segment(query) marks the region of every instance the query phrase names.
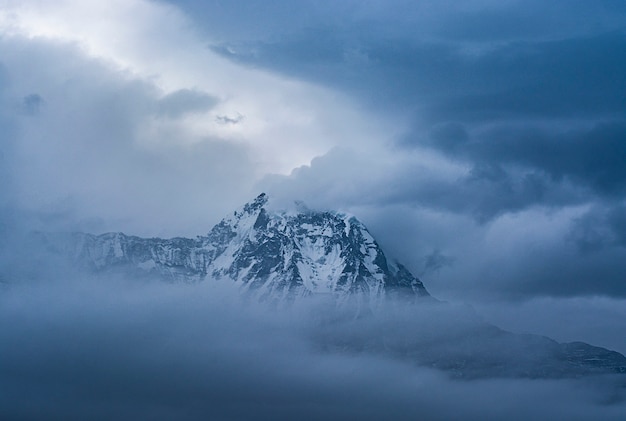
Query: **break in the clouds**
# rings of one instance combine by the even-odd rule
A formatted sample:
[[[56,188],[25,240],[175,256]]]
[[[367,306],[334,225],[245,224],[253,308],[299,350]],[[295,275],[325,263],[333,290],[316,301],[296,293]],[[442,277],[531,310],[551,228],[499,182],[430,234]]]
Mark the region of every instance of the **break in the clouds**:
[[[48,215],[44,225],[55,219],[58,228],[96,231],[121,230],[151,235],[192,235],[206,231],[224,214],[256,193],[252,186],[266,173],[285,173],[340,144],[354,144],[358,140],[387,135],[386,122],[378,122],[361,115],[346,96],[302,81],[292,80],[233,64],[211,52],[185,15],[173,6],[143,1],[99,2],[5,2],[0,17],[2,52],[0,57],[3,148],[7,183],[5,189],[13,191],[12,205],[31,214]]]

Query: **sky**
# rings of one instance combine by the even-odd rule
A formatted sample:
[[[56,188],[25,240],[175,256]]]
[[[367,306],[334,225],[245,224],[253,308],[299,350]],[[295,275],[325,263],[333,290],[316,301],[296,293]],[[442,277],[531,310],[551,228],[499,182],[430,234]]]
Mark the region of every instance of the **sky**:
[[[234,209],[265,191],[279,205],[301,199],[311,208],[350,212],[364,222],[389,256],[405,264],[439,299],[471,304],[489,320],[513,331],[542,333],[560,340],[582,340],[626,352],[626,169],[626,3],[615,0],[525,0],[410,1],[164,0],[0,0],[0,220],[2,261],[11,260],[7,239],[31,230],[109,232],[165,237],[202,235]]]

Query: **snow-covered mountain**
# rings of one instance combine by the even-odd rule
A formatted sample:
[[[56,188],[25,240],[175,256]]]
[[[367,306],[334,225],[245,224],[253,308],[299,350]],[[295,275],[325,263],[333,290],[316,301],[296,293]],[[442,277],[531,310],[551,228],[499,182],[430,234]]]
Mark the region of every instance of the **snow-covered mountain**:
[[[402,298],[404,303],[419,300],[423,305],[406,307],[411,311],[421,308],[417,323],[413,315],[386,323],[384,314],[379,318],[340,318],[329,324],[323,322],[312,338],[319,348],[335,351],[382,353],[409,359],[421,365],[447,370],[461,377],[574,377],[591,374],[626,373],[626,357],[619,353],[579,342],[559,343],[542,336],[514,334],[485,323],[470,312],[450,319],[450,308],[429,296],[422,283],[403,266],[389,261],[366,227],[355,218],[341,213],[311,211],[302,207],[297,211],[271,211],[266,194],[262,194],[216,225],[207,235],[194,238],[143,238],[117,233],[95,235],[83,233],[63,234],[41,234],[34,242],[57,255],[69,257],[72,264],[96,273],[119,274],[126,278],[147,277],[190,283],[218,280],[231,282],[247,295],[277,305],[289,304],[310,296],[333,297],[330,302],[341,308],[343,304],[356,304],[357,314],[369,313],[386,302],[385,297]],[[395,309],[396,299],[386,309]]]
[[[425,297],[429,296],[421,281],[414,276],[402,265],[389,261],[366,227],[354,217],[339,213],[310,211],[306,209],[295,211],[271,211],[267,209],[268,196],[261,194],[215,226],[206,236],[200,236],[195,239],[181,238],[166,239],[152,238],[141,238],[120,233],[97,235],[74,233],[64,239],[56,238],[51,242],[78,263],[98,272],[122,271],[136,275],[156,276],[174,281],[193,282],[209,279],[231,279],[243,290],[256,295],[262,300],[289,302],[314,294],[324,294],[332,296],[340,303],[351,298],[373,306],[385,296]]]

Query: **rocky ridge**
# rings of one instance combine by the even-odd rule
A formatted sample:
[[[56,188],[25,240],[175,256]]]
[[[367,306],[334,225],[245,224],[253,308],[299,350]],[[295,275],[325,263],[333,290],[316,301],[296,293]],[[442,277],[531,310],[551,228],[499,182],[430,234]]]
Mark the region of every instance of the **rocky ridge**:
[[[424,285],[401,264],[390,261],[364,225],[354,217],[340,213],[311,211],[306,209],[296,212],[274,212],[267,209],[268,197],[262,194],[216,225],[207,235],[194,238],[143,238],[117,233],[95,235],[84,233],[73,233],[61,240],[57,238],[50,242],[79,265],[96,272],[117,272],[181,282],[196,282],[208,279],[231,279],[243,290],[257,295],[261,300],[290,301],[313,295],[330,295],[340,303],[355,297],[362,302],[374,305],[386,296],[429,297]]]

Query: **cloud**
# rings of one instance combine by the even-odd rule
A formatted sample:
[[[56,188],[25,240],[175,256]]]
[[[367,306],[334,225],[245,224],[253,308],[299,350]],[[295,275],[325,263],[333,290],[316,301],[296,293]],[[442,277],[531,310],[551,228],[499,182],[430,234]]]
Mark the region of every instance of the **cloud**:
[[[572,177],[573,184],[591,187],[598,194],[620,194],[622,178],[619,162],[623,124],[623,78],[626,62],[614,53],[625,48],[624,25],[611,14],[624,14],[623,8],[612,1],[596,8],[584,3],[529,4],[472,2],[463,7],[430,6],[423,17],[408,10],[403,1],[385,9],[374,3],[342,11],[345,24],[314,22],[285,36],[220,49],[228,58],[326,84],[336,89],[348,92],[388,117],[390,112],[414,118],[414,125],[399,139],[401,144],[429,146],[446,153],[455,159],[464,159],[477,168],[502,168],[509,179],[518,178],[504,164],[525,166],[528,171],[520,176],[523,187],[516,188],[492,182],[488,187],[493,193],[488,205],[466,210],[486,218],[540,204],[551,205],[552,194],[546,193],[561,177]],[[368,59],[355,63],[345,59],[351,50]],[[581,201],[580,192],[573,195],[567,202]],[[403,26],[404,18],[414,24],[410,30]],[[282,26],[268,24],[270,30],[279,31]],[[590,19],[597,23],[593,28],[583,23]],[[432,23],[420,26],[422,19]],[[494,202],[502,196],[501,205]]]
[[[356,95],[376,107],[382,102],[398,112],[412,110],[424,125],[449,121],[486,122],[494,119],[545,118],[576,118],[619,113],[623,105],[623,81],[620,77],[626,65],[614,52],[624,48],[624,26],[615,23],[592,30],[578,31],[574,22],[566,31],[555,22],[574,14],[558,10],[566,5],[532,8],[524,3],[525,13],[534,17],[542,14],[546,25],[565,32],[556,36],[544,33],[522,23],[529,35],[517,38],[485,33],[485,39],[474,43],[470,38],[441,36],[427,23],[419,27],[421,18],[409,13],[412,27],[402,25],[396,15],[390,17],[384,12],[368,21],[348,18],[344,24],[312,23],[285,36],[239,45],[215,48],[229,58],[323,83]],[[458,23],[472,21],[463,14],[436,8],[434,14],[444,22],[452,17]],[[519,16],[518,7],[496,7],[497,11],[514,19]],[[476,13],[484,21],[501,22],[486,7]],[[367,62],[345,60],[349,51],[358,51]],[[589,19],[579,10],[575,21]],[[487,24],[471,25],[479,31],[486,30]],[[449,30],[455,25],[441,26]]]
[[[5,221],[17,215],[33,228],[125,231],[130,234],[170,236],[202,234],[232,209],[263,191],[285,203],[299,198],[313,208],[346,210],[363,219],[388,250],[417,274],[432,266],[424,281],[439,297],[478,300],[491,296],[525,298],[536,295],[564,296],[590,294],[623,296],[623,164],[623,77],[625,63],[617,53],[624,48],[623,5],[605,1],[601,7],[584,2],[533,3],[477,1],[463,3],[301,2],[297,7],[281,1],[217,4],[122,1],[100,5],[68,1],[58,2],[9,2],[0,17],[2,43],[0,139],[3,147],[1,201],[14,211],[4,211]],[[445,266],[434,250],[455,263]]]
[[[447,266],[451,266],[454,262],[454,258],[442,254],[440,250],[435,249],[431,254],[425,256],[424,261],[424,273],[435,272]]]
[[[620,211],[624,189],[623,158],[624,120],[623,116],[626,62],[615,52],[625,49],[624,7],[617,2],[605,2],[600,6],[582,2],[531,3],[507,2],[481,2],[420,4],[397,1],[391,5],[378,2],[320,7],[305,3],[300,12],[312,18],[305,26],[297,18],[282,26],[280,17],[266,16],[257,23],[266,33],[216,29],[222,39],[211,44],[213,49],[231,61],[322,84],[356,97],[365,109],[376,111],[377,118],[395,120],[398,130],[393,142],[369,142],[342,152],[335,149],[293,172],[289,178],[269,177],[260,185],[274,195],[296,198],[323,208],[337,207],[371,216],[379,237],[386,237],[391,250],[419,274],[423,260],[435,249],[455,258],[455,266],[442,268],[435,277],[454,289],[473,289],[475,285],[488,294],[515,290],[515,294],[623,294]],[[512,221],[528,228],[514,230],[516,247],[507,258],[500,256],[497,244],[483,245],[485,239]],[[424,240],[420,230],[396,231],[396,226],[414,224],[429,232],[433,231],[417,218],[431,219],[431,213],[439,213],[441,221],[452,221],[455,228],[464,223],[463,238],[442,224],[436,226],[441,238],[430,234]],[[233,23],[247,21],[247,16],[236,16],[236,5],[220,9],[213,18]],[[600,225],[590,222],[584,230],[578,217],[593,207]],[[403,223],[383,214],[392,208],[404,209],[395,216],[404,219]],[[538,257],[525,249],[547,241]],[[533,228],[536,224],[550,233],[550,241]],[[595,255],[578,256],[584,247],[597,250]],[[199,6],[188,4],[182,7],[197,11]],[[331,15],[342,16],[340,24]],[[393,238],[386,231],[397,232]]]
[[[518,333],[534,333],[548,336],[563,342],[577,341],[584,336],[588,342],[622,352],[626,352],[626,340],[619,332],[623,330],[624,312],[626,308],[623,299],[594,296],[596,297],[582,297],[560,298],[549,297],[535,298],[519,303],[493,301],[476,304],[476,311],[503,328]]]
[[[212,197],[223,197],[225,206],[229,198],[245,202],[256,170],[245,145],[229,142],[222,138],[197,135],[184,127],[188,111],[209,106],[215,102],[199,92],[181,91],[164,95],[158,87],[145,80],[115,71],[102,62],[86,57],[75,47],[44,40],[14,39],[3,39],[3,59],[8,81],[7,88],[2,92],[3,112],[3,158],[7,163],[3,197],[6,206],[23,215],[35,216],[33,229],[124,230],[143,234],[179,235],[186,232],[190,235],[207,230],[229,210],[213,202]],[[239,193],[225,186],[239,185]],[[29,70],[46,67],[46,72]],[[219,178],[233,183],[216,183]],[[22,66],[23,60],[28,60],[29,68]],[[22,94],[34,90],[42,94]],[[169,119],[162,120],[165,112]]]
[[[408,38],[470,43],[486,43],[535,39],[556,39],[573,34],[582,35],[596,32],[600,28],[611,30],[623,28],[623,16],[626,12],[619,1],[603,1],[601,6],[583,1],[556,1],[549,4],[539,1],[504,1],[478,0],[466,1],[461,4],[455,1],[425,2],[416,3],[404,0],[359,2],[355,1],[334,2],[330,1],[300,1],[297,7],[285,0],[259,1],[234,1],[218,5],[210,5],[191,0],[180,0],[175,3],[199,22],[206,22],[203,30],[225,40],[248,41],[252,40],[285,38],[304,28],[326,26],[329,32],[336,32],[347,29],[370,27],[373,33],[385,37],[401,35]]]
[[[626,226],[625,222],[626,214],[626,209],[624,205],[617,205],[613,207],[598,207],[592,208],[575,220],[572,224],[570,234],[568,238],[575,242],[582,253],[597,252],[614,247],[626,247],[625,235],[626,231]]]
[[[564,178],[568,178],[575,183],[592,188],[596,194],[620,196],[624,189],[625,174],[621,162],[621,157],[625,154],[623,138],[626,134],[626,124],[620,120],[595,124],[590,128],[552,131],[538,128],[497,127],[464,139],[461,133],[455,133],[455,139],[450,141],[452,133],[447,133],[442,142],[433,145],[447,153],[486,165],[516,165],[543,172],[558,181]],[[439,132],[434,136],[444,136]]]
[[[323,350],[316,344],[324,329],[306,313],[279,314],[249,306],[243,307],[227,288],[206,283],[195,285],[136,284],[123,282],[95,283],[83,278],[73,281],[50,279],[36,287],[17,286],[3,293],[0,319],[2,344],[2,384],[6,392],[0,398],[0,413],[7,418],[53,416],[66,419],[125,417],[149,417],[155,419],[257,418],[288,419],[344,418],[377,419],[390,416],[396,419],[449,419],[463,414],[464,419],[549,417],[618,419],[623,414],[624,398],[621,389],[609,380],[524,380],[517,379],[453,380],[439,372],[418,367],[388,355]],[[439,311],[437,319],[424,319],[430,312],[418,312],[420,319],[406,318],[423,333],[443,327],[456,316]],[[362,329],[350,331],[358,338],[385,329],[387,336],[406,331],[396,323],[390,330],[393,317],[380,323],[355,322]]]
[[[220,123],[221,124],[237,124],[243,120],[246,117],[238,113],[236,115],[232,117],[224,115],[220,115],[216,116],[216,121]]]
[[[407,200],[432,201],[431,206],[469,213],[482,221],[535,206],[560,207],[597,200],[595,196],[620,195],[622,180],[620,160],[624,121],[621,116],[624,103],[621,95],[626,62],[614,53],[625,48],[624,25],[611,14],[624,14],[623,8],[614,2],[596,8],[584,3],[530,4],[471,2],[462,7],[432,6],[413,13],[403,1],[386,8],[374,2],[365,6],[342,9],[344,24],[313,22],[283,36],[215,48],[231,60],[267,68],[321,83],[352,94],[384,118],[397,114],[406,132],[396,140],[403,146],[419,145],[443,152],[451,159],[465,161],[473,170],[459,182],[427,185],[398,181],[387,185]],[[354,62],[345,58],[354,50],[367,59]],[[266,24],[270,32],[285,29],[276,23]],[[486,171],[500,171],[500,179],[486,177]],[[597,23],[593,28],[583,23],[590,19]],[[402,25],[411,21],[411,29]]]
[[[320,311],[286,316],[240,305],[227,290],[200,285],[150,285],[114,280],[89,280],[33,251],[23,234],[31,229],[117,231],[147,236],[191,236],[205,232],[219,219],[263,190],[282,203],[301,198],[309,207],[349,211],[365,222],[387,253],[420,275],[435,297],[473,303],[486,318],[516,331],[548,334],[560,340],[583,340],[624,351],[622,317],[626,252],[623,193],[624,83],[624,6],[620,1],[587,2],[443,1],[250,2],[140,1],[89,2],[6,1],[0,13],[0,292],[1,387],[0,418],[226,418],[491,419],[508,418],[622,419],[624,411],[624,389],[602,381],[491,379],[462,382],[387,355],[319,348]],[[391,317],[375,326],[357,321],[336,330],[339,335],[365,338],[378,332],[398,332],[401,341],[435,324],[443,332],[450,319],[423,312],[404,319]]]
[[[347,144],[385,134],[390,127],[386,122],[369,119],[358,111],[351,100],[345,96],[311,84],[256,69],[251,69],[228,62],[206,48],[207,40],[186,16],[177,8],[162,2],[151,2],[143,0],[121,1],[98,4],[67,0],[54,4],[34,0],[27,2],[11,2],[0,20],[0,27],[6,35],[5,43],[36,39],[75,45],[85,56],[105,63],[112,71],[126,73],[157,88],[162,96],[174,94],[159,105],[161,111],[169,114],[184,94],[186,107],[207,107],[208,113],[186,113],[180,116],[186,130],[198,137],[215,137],[252,148],[255,162],[265,172],[285,173],[340,144]],[[239,114],[247,116],[238,124],[220,124],[216,116],[233,116]],[[205,96],[215,98],[216,104]],[[45,92],[37,92],[46,98]]]
[[[209,52],[183,15],[167,5],[136,0],[97,7],[66,1],[52,7],[44,2],[11,3],[2,15],[2,87],[3,125],[7,179],[14,185],[11,207],[35,216],[35,229],[57,220],[46,229],[119,230],[142,235],[195,235],[206,231],[229,211],[259,193],[250,189],[267,172],[284,173],[339,144],[348,144],[379,136],[387,125],[363,117],[345,97],[314,86],[230,64]]]
[[[34,115],[38,113],[45,102],[41,96],[37,94],[29,94],[24,97],[22,103],[22,107],[24,112],[28,115]]]
[[[195,90],[187,89],[182,89],[168,94],[159,100],[158,109],[159,114],[172,118],[177,118],[188,113],[196,113],[205,112],[216,106],[219,100],[206,93]]]
[[[406,154],[403,160],[387,160],[382,152],[372,156],[355,153],[336,151],[295,172],[290,177],[268,177],[261,186],[272,197],[301,199],[313,208],[346,210],[356,215],[367,225],[388,255],[406,265],[414,273],[422,275],[425,263],[436,249],[455,263],[423,275],[423,280],[435,297],[471,301],[489,298],[525,299],[537,295],[567,296],[592,294],[622,296],[626,293],[622,275],[625,249],[620,242],[620,207],[605,213],[605,202],[598,205],[588,225],[593,231],[580,231],[581,222],[592,208],[587,202],[589,195],[566,183],[559,183],[544,175],[535,176],[530,172],[507,173],[499,168],[469,168],[438,165],[433,160],[430,167],[414,165],[420,156]],[[592,239],[602,246],[596,253],[581,253],[581,244]]]

